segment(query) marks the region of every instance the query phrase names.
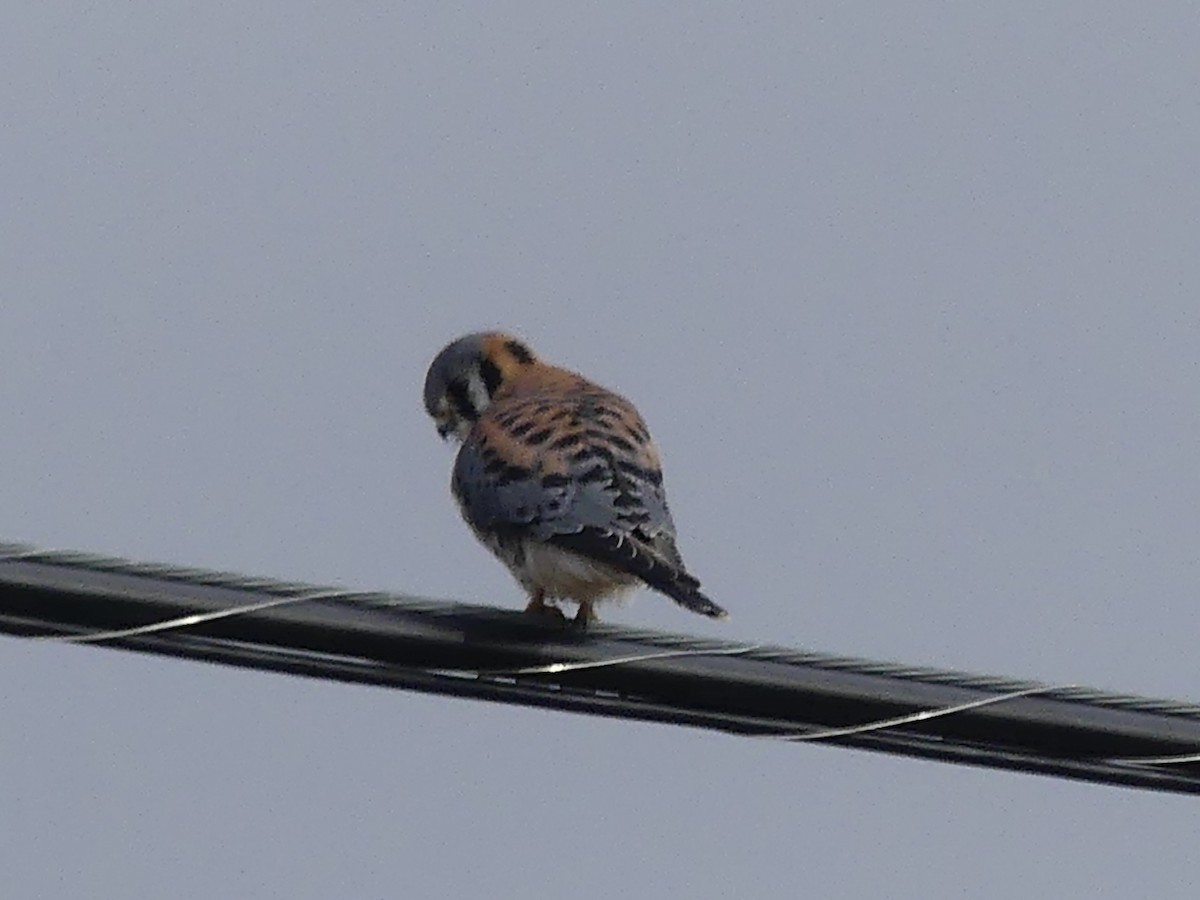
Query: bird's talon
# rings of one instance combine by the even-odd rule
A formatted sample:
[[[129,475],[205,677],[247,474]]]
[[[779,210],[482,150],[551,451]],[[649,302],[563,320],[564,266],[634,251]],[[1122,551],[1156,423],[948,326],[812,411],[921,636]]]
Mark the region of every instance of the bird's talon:
[[[525,609],[526,614],[541,618],[550,618],[561,624],[566,624],[567,618],[564,612],[558,606],[546,603],[543,597],[539,596],[532,599]]]
[[[590,623],[596,620],[596,615],[590,602],[581,602],[578,611],[571,621],[571,627],[573,631],[583,632],[588,630]]]

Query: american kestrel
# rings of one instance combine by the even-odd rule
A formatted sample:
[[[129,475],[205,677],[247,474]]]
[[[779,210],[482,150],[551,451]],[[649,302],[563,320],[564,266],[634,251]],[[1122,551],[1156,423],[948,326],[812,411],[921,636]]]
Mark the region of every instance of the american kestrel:
[[[639,413],[629,401],[573,372],[542,362],[523,341],[499,331],[465,335],[444,348],[429,366],[424,388],[424,403],[441,436],[461,441],[450,486],[462,513],[477,537],[505,564],[530,595],[527,611],[565,617],[552,601],[561,599],[579,603],[575,624],[584,626],[595,617],[594,604],[644,583],[691,610],[715,619],[728,613],[701,592],[699,581],[686,570],[676,546],[675,529],[666,499],[658,452]]]

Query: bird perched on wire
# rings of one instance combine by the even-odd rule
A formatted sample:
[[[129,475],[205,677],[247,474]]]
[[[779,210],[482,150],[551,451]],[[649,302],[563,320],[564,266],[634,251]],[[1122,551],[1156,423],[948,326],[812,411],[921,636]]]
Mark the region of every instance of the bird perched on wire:
[[[639,413],[629,401],[571,371],[542,362],[524,342],[502,331],[466,335],[445,347],[430,364],[424,387],[424,404],[442,437],[460,440],[451,486],[464,518],[480,540],[509,568],[531,597],[526,611],[566,618],[554,600],[578,602],[575,624],[584,628],[595,617],[594,604],[644,583],[693,611],[714,618],[726,617],[726,611],[701,593],[699,581],[688,572],[677,549],[675,529],[666,499],[658,452]]]

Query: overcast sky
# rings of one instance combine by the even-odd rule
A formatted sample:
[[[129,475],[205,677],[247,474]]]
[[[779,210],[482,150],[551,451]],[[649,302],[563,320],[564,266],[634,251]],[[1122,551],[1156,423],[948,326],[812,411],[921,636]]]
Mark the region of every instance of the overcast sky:
[[[0,459],[0,540],[519,607],[521,590],[464,527],[447,492],[452,457],[420,407],[424,368],[448,339],[497,325],[637,402],[660,444],[685,557],[733,619],[711,623],[649,593],[607,616],[618,623],[1200,701],[1200,363],[1200,24],[1193,3],[816,4],[298,4],[53,3],[10,9],[0,39]],[[5,898],[56,898],[731,897],[1195,897],[1200,890],[1198,799],[344,685],[84,648],[0,640],[0,859]]]

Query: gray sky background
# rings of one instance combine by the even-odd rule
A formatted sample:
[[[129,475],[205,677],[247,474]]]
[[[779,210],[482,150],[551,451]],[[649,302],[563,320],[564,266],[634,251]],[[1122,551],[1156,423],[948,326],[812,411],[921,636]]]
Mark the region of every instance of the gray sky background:
[[[0,409],[0,538],[142,558],[518,607],[520,590],[461,524],[447,490],[451,457],[420,409],[426,364],[451,337],[496,324],[637,401],[661,445],[685,554],[733,620],[711,624],[652,594],[607,617],[628,624],[1198,700],[1200,450],[1200,24],[1193,3],[818,4],[424,4],[58,4],[11,9],[0,39]],[[11,898],[562,896],[1196,897],[1200,880],[1195,799],[259,674],[109,651],[0,640],[0,867]]]

